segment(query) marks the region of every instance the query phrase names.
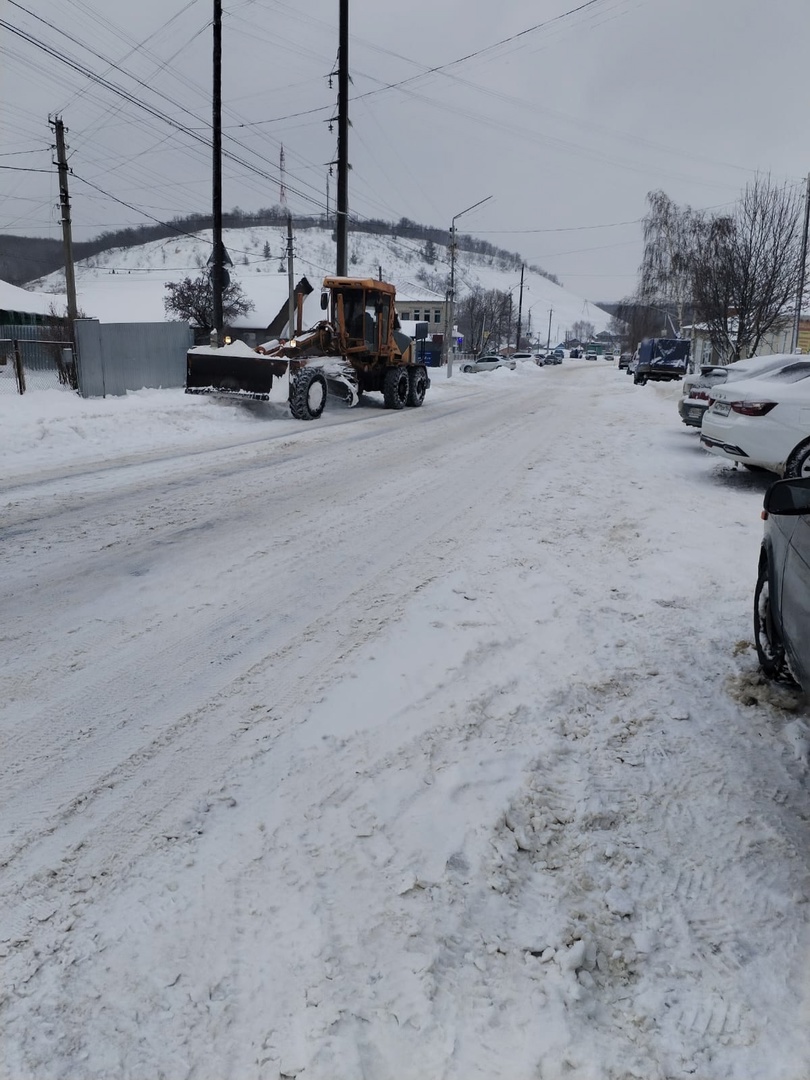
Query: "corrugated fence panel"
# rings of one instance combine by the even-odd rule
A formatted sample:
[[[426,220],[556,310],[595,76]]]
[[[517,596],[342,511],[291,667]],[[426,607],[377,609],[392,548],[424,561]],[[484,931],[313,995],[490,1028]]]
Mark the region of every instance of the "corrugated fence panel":
[[[82,395],[88,397],[125,394],[130,389],[184,387],[186,374],[186,354],[193,342],[192,330],[184,322],[102,324],[94,320],[79,320],[76,325],[79,360],[79,382]]]

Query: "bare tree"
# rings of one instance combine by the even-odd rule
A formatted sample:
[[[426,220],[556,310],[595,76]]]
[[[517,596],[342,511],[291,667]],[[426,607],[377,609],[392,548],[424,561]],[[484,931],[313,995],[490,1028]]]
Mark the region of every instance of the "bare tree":
[[[640,342],[646,337],[669,336],[673,332],[667,324],[670,315],[666,309],[640,303],[634,295],[625,299],[617,307],[617,318],[625,328],[621,336],[629,351],[635,350]]]
[[[673,309],[676,314],[678,328],[683,324],[685,307],[692,297],[693,256],[703,220],[701,215],[688,207],[678,207],[664,191],[658,190],[647,194],[648,211],[643,220],[644,251],[639,272],[639,284],[636,300],[639,304],[668,310]]]
[[[209,273],[204,273],[195,279],[187,277],[179,282],[171,282],[164,285],[169,294],[164,299],[164,308],[167,314],[189,321],[205,331],[213,329],[213,289]],[[245,295],[239,283],[232,281],[223,289],[222,305],[224,321],[228,323],[254,309],[255,304]]]
[[[595,327],[592,322],[585,320],[579,320],[572,325],[572,336],[581,342],[587,342],[591,340],[595,333]]]
[[[754,354],[765,335],[790,315],[795,300],[801,257],[800,197],[794,188],[774,185],[769,178],[758,178],[747,186],[732,215],[710,217],[702,223],[693,257],[693,287],[697,316],[707,324],[712,344],[731,361]]]
[[[514,317],[510,320],[510,293],[497,290],[485,290],[475,286],[456,307],[459,329],[464,337],[467,350],[477,353],[485,349],[498,349],[504,343],[512,339],[512,329],[515,322]]]

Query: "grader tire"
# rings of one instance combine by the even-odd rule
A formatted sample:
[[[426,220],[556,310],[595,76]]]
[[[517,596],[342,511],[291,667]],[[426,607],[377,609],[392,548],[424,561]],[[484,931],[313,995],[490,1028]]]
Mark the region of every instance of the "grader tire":
[[[384,378],[383,391],[384,403],[386,408],[400,410],[408,403],[409,391],[409,382],[407,370],[403,367],[394,367],[387,370]]]

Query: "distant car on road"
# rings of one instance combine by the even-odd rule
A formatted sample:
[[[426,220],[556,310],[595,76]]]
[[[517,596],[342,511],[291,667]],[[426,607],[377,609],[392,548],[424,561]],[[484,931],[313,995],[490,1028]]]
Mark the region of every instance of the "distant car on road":
[[[536,357],[531,352],[523,351],[512,353],[511,358],[517,362],[525,362],[529,361],[534,362]]]
[[[773,679],[794,679],[806,693],[810,693],[810,476],[776,481],[765,495],[763,515],[765,523],[754,602],[754,636],[759,663],[766,676]]]
[[[504,367],[514,370],[518,363],[512,358],[503,356],[496,354],[488,354],[475,359],[462,362],[460,371],[469,373],[478,372],[489,371]]]
[[[619,357],[618,366],[619,370],[627,369],[632,359],[632,353],[622,353]]]

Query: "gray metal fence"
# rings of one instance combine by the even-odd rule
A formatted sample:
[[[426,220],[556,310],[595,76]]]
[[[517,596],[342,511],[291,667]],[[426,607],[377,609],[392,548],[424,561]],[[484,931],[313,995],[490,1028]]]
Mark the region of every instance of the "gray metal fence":
[[[124,394],[129,390],[185,386],[186,368],[186,353],[193,343],[192,331],[185,322],[104,324],[86,318],[75,323],[79,365],[78,372],[79,390],[83,397],[99,397]]]
[[[20,394],[29,391],[49,389],[74,390],[76,386],[76,372],[67,324],[55,322],[52,326],[46,325],[9,324],[0,326],[0,394]]]

